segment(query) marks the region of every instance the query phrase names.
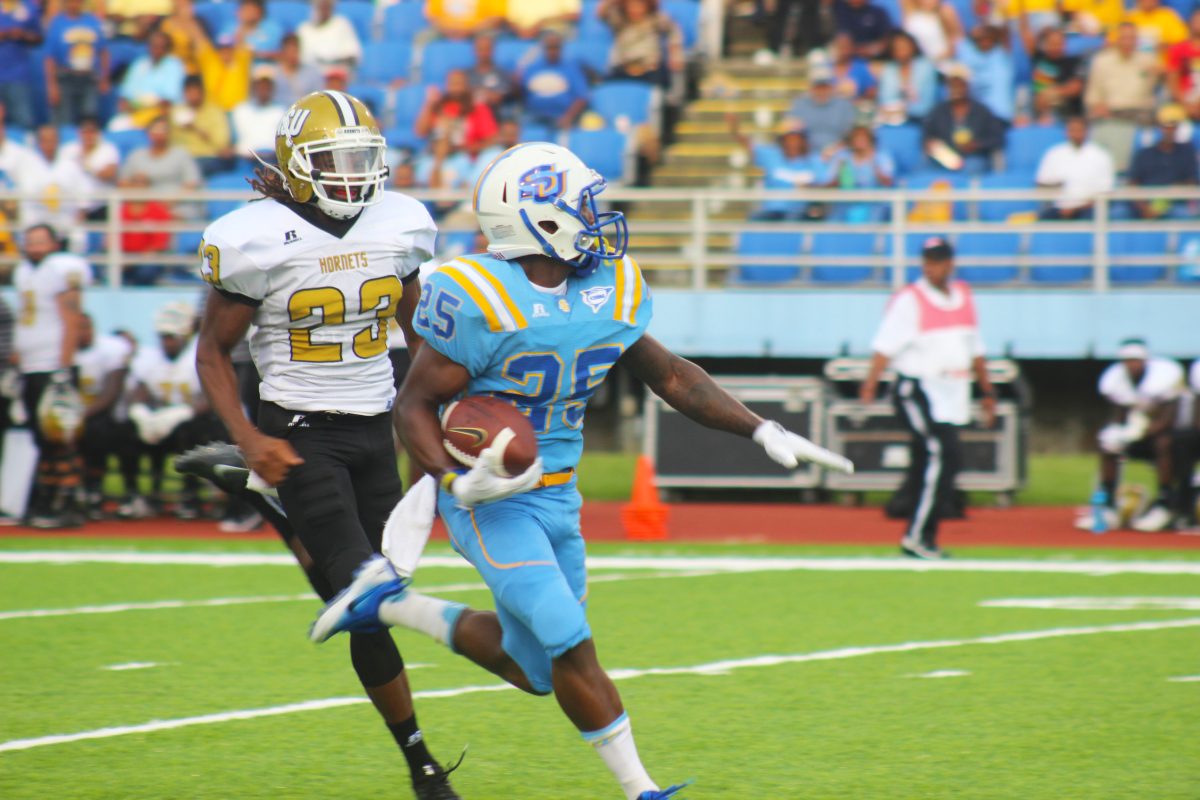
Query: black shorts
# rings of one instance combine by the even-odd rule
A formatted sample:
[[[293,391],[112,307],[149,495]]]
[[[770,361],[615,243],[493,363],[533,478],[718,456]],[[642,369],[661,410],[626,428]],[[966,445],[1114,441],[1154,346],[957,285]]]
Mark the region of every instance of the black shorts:
[[[368,416],[319,412],[313,413],[295,412],[263,400],[259,410],[259,428],[267,435],[286,439],[305,462],[293,468],[278,489],[283,509],[306,549],[336,592],[349,584],[358,565],[380,550],[383,526],[402,493],[392,435],[390,413]]]
[[[392,365],[394,384],[398,390],[408,373],[412,362],[410,353],[407,348],[389,350],[389,359]]]
[[[1125,449],[1123,455],[1127,458],[1137,460],[1152,461],[1156,460],[1157,456],[1155,440],[1153,437],[1145,437],[1129,444]]]

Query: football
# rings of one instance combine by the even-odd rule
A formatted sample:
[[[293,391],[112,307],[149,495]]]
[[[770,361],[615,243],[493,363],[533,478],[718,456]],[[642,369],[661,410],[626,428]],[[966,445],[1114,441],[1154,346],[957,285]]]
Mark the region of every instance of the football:
[[[508,477],[519,475],[533,465],[538,453],[536,436],[527,417],[512,404],[490,396],[471,396],[452,403],[446,408],[442,416],[443,444],[448,453],[464,466],[471,467],[475,465],[481,452],[494,444],[501,448],[503,469]]]

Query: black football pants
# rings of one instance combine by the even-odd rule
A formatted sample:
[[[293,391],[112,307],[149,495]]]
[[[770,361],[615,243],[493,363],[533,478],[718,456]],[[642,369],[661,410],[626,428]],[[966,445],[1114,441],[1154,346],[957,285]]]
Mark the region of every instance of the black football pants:
[[[935,421],[931,415],[929,401],[918,380],[899,375],[893,393],[893,400],[900,418],[912,434],[908,472],[905,483],[917,487],[916,503],[906,528],[905,539],[934,549],[937,545],[938,525],[944,508],[949,506],[961,461],[961,455],[957,426]]]

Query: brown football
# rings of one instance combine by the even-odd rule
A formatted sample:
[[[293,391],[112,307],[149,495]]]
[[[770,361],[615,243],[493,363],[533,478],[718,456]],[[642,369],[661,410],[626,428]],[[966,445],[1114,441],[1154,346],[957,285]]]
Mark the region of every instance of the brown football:
[[[448,453],[459,462],[468,467],[474,466],[481,452],[495,443],[503,449],[503,468],[509,477],[519,475],[532,466],[538,454],[537,438],[528,419],[512,404],[491,396],[470,396],[450,404],[442,414],[443,444]]]

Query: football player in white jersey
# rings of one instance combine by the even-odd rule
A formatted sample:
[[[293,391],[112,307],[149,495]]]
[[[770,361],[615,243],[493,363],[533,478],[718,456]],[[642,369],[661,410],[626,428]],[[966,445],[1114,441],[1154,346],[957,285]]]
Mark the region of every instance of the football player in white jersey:
[[[75,526],[83,521],[75,504],[81,477],[76,446],[70,441],[51,441],[39,417],[38,408],[43,395],[52,384],[70,384],[75,380],[72,371],[81,321],[82,291],[90,281],[90,266],[79,257],[62,251],[62,244],[56,232],[48,225],[34,225],[24,233],[24,260],[17,265],[13,278],[20,304],[15,334],[15,355],[23,382],[22,397],[40,453],[34,490],[28,515],[32,526],[44,528]]]
[[[154,327],[159,339],[158,346],[145,347],[134,361],[131,370],[134,386],[129,395],[129,418],[150,455],[152,480],[152,498],[160,497],[166,458],[200,444],[224,438],[226,432],[202,392],[195,361],[196,344],[194,308],[187,303],[173,302],[160,307],[155,314]],[[174,513],[179,519],[195,519],[199,516],[198,479],[184,474],[182,491]]]
[[[1117,528],[1122,521],[1118,512],[1117,491],[1122,460],[1129,458],[1147,460],[1155,464],[1158,482],[1158,493],[1152,505],[1132,522],[1133,529],[1145,532],[1161,531],[1171,526],[1178,500],[1172,497],[1172,487],[1176,480],[1173,455],[1173,441],[1181,422],[1181,401],[1188,395],[1183,367],[1172,359],[1151,356],[1145,340],[1132,337],[1121,342],[1117,353],[1118,361],[1110,365],[1101,376],[1097,390],[1111,406],[1111,422],[1100,431],[1097,442],[1100,458],[1100,490],[1103,508],[1082,512],[1076,521],[1076,528],[1094,529],[1097,514],[1101,515],[1104,528]]]
[[[287,517],[328,584],[324,594],[348,587],[359,564],[380,549],[384,522],[402,495],[390,422],[396,393],[388,353],[388,324],[395,317],[412,349],[420,345],[412,330],[412,316],[418,301],[417,267],[432,256],[437,228],[423,205],[408,196],[384,191],[386,143],[371,112],[358,99],[335,90],[309,94],[290,106],[275,132],[277,166],[263,166],[252,185],[264,197],[215,220],[203,234],[201,275],[212,285],[202,324],[197,360],[203,388],[253,471],[276,488]],[[408,762],[416,796],[422,800],[458,799],[443,769],[428,751],[416,721],[404,663],[387,630],[351,636],[350,655],[359,679]],[[241,405],[231,352],[253,323],[250,349],[261,378],[258,426],[251,423]]]
[[[115,416],[129,372],[129,366],[134,354],[134,346],[127,337],[115,334],[96,337],[92,318],[85,313],[81,319],[79,346],[75,361],[80,391],[84,404],[84,426],[79,448],[83,460],[85,497],[88,516],[94,519],[102,518],[102,484],[109,456],[121,451],[119,436],[121,428]],[[135,490],[126,470],[126,492]]]

